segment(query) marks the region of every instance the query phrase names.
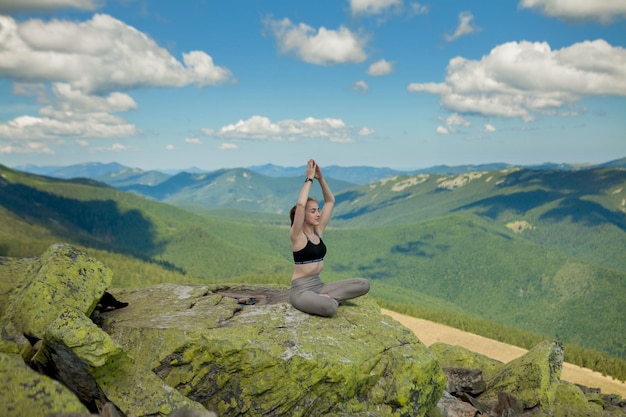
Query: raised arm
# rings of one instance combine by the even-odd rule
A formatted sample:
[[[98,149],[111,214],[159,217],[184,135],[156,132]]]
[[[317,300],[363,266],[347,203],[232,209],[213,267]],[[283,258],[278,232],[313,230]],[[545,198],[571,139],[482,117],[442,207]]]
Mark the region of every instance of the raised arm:
[[[316,165],[315,173],[315,177],[320,184],[322,190],[324,202],[321,213],[320,220],[320,229],[322,229],[317,232],[321,235],[323,231],[329,223],[335,203],[335,199],[333,194],[330,188],[324,178],[320,167]]]
[[[311,181],[305,180],[300,191],[296,205],[295,214],[292,226],[291,225],[290,236],[292,242],[300,238],[301,238],[305,216],[305,210],[307,201],[309,196],[313,178],[315,178],[316,170],[316,163],[312,160],[307,161],[306,178],[311,179]]]

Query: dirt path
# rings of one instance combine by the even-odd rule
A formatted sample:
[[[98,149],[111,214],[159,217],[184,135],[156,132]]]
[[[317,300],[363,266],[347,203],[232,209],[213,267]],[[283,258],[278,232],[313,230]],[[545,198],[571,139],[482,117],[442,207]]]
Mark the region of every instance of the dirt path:
[[[383,308],[382,313],[390,316],[412,331],[425,345],[429,346],[437,341],[452,345],[457,345],[505,363],[522,355],[528,351],[524,349],[510,345],[430,321],[400,314]],[[616,394],[626,398],[626,384],[605,376],[597,372],[568,363],[564,363],[561,378],[566,381],[600,389],[604,394]]]

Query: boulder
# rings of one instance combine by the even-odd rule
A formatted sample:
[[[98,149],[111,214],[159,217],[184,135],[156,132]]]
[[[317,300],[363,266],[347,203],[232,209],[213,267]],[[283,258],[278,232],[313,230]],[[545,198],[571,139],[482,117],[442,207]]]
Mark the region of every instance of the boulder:
[[[52,415],[86,415],[91,414],[131,416],[210,416],[213,409],[221,416],[291,415],[382,416],[423,416],[435,406],[444,389],[445,376],[435,357],[411,332],[389,317],[383,316],[375,302],[367,296],[344,303],[332,319],[313,316],[295,310],[287,301],[288,289],[283,287],[238,285],[194,286],[166,284],[134,289],[108,289],[112,275],[109,269],[72,246],[57,243],[39,258],[19,260],[0,258],[0,348],[5,373],[0,388],[0,404],[12,405],[13,398],[20,398],[20,411],[4,409],[3,417],[41,417],[41,404],[68,404],[64,409],[49,409]],[[30,384],[37,387],[51,386],[50,398],[29,394],[23,387]],[[26,393],[23,397],[16,397],[15,390]]]
[[[115,298],[129,302],[128,307],[99,314],[102,328],[133,357],[140,372],[153,372],[188,398],[223,416],[268,415],[422,416],[436,405],[445,384],[445,377],[435,357],[411,332],[389,317],[381,314],[380,309],[372,299],[363,297],[344,303],[332,318],[312,316],[294,309],[287,301],[288,290],[280,287],[175,285],[163,284],[145,288],[111,290]]]
[[[2,275],[0,300],[4,307],[0,323],[3,343],[15,343],[23,359],[35,369],[63,383],[92,412],[96,412],[108,401],[112,401],[124,414],[147,415],[166,415],[180,408],[206,410],[199,404],[191,401],[167,385],[154,373],[136,373],[133,358],[127,355],[118,343],[96,325],[89,317],[103,296],[112,279],[112,272],[105,266],[76,248],[65,244],[54,244],[42,257],[16,261],[4,257],[0,262],[0,272],[10,271],[11,275]],[[0,398],[12,396],[12,386],[24,384],[14,378],[9,386],[1,389]],[[14,416],[41,416],[34,412],[30,414],[18,413]],[[30,409],[25,401],[24,410]],[[15,283],[12,288],[6,281]]]
[[[485,380],[495,377],[503,363],[479,353],[474,352],[457,345],[451,345],[440,342],[437,342],[430,345],[430,349],[437,358],[442,368],[473,370],[478,369],[482,370],[482,375]]]
[[[543,409],[549,409],[553,406],[559,384],[564,355],[564,348],[560,342],[544,341],[524,355],[501,366],[497,374],[492,378],[487,380],[487,391],[480,396],[480,401],[492,404],[497,403],[499,408],[506,407],[506,401],[512,402],[509,408],[525,410],[539,407]],[[514,400],[503,399],[501,393],[505,393]]]
[[[479,412],[497,416],[508,415],[518,415],[530,409],[552,410],[559,382],[564,353],[562,343],[545,341],[524,355],[506,364],[460,347],[438,343],[431,346],[431,350],[435,353],[448,376],[447,391],[469,403]],[[478,379],[471,377],[479,372],[483,375],[485,385]],[[463,379],[456,376],[463,375]]]
[[[7,304],[3,312],[3,321],[8,321],[14,324],[16,328],[32,339],[42,339],[50,324],[58,318],[61,311],[72,309],[86,316],[90,315],[112,280],[112,271],[96,260],[87,256],[79,250],[67,244],[55,244],[40,258],[10,262],[5,257],[3,262],[11,275],[14,285],[7,293]],[[7,286],[6,281],[3,287]]]
[[[28,367],[17,353],[12,354],[0,352],[0,415],[4,417],[43,416],[49,413],[56,412],[89,413],[87,409],[79,400],[74,393],[57,381],[45,375],[41,375]],[[5,341],[5,350],[7,344]]]
[[[458,346],[435,343],[429,348],[437,357],[447,376],[447,384],[446,389],[435,410],[431,411],[429,417],[458,417],[475,414],[499,417],[504,416],[525,416],[586,417],[590,416],[607,417],[626,416],[626,408],[622,399],[614,395],[603,395],[598,391],[559,380],[563,357],[563,347],[559,342],[545,341],[522,356],[505,364]],[[481,373],[485,381],[480,378]]]

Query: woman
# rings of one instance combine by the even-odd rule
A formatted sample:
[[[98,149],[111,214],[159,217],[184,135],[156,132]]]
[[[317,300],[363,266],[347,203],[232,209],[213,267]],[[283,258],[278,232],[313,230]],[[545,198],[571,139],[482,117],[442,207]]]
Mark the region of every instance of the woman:
[[[364,295],[369,291],[370,285],[369,280],[358,278],[325,284],[321,281],[320,274],[323,268],[323,259],[326,253],[326,247],[322,239],[323,232],[329,222],[335,202],[334,197],[322,174],[321,170],[314,160],[308,160],[305,180],[297,200],[297,204],[290,211],[291,223],[290,237],[294,260],[294,271],[292,276],[289,300],[292,305],[299,310],[311,314],[328,317],[334,314],[341,302]],[[323,210],[320,210],[317,200],[309,196],[313,180],[317,179],[321,187],[324,201]]]

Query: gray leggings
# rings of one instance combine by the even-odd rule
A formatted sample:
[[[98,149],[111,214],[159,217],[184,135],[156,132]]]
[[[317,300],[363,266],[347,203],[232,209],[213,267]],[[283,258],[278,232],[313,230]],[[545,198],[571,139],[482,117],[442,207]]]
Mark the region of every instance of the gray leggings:
[[[324,284],[318,274],[313,276],[299,278],[292,281],[289,297],[290,303],[297,309],[303,312],[316,315],[328,317],[333,315],[341,302],[367,294],[370,288],[370,284],[368,280],[363,278],[355,278]],[[331,297],[324,296],[319,294],[327,294]]]

